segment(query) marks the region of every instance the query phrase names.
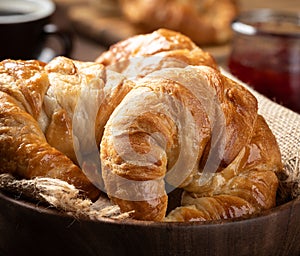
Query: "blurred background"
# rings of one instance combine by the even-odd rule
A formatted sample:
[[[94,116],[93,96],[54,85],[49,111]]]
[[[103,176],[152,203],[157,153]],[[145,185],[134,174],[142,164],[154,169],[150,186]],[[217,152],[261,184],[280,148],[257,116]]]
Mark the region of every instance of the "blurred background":
[[[57,6],[53,21],[63,28],[72,32],[74,41],[74,45],[72,53],[70,57],[81,60],[88,61],[93,61],[105,50],[113,43],[126,38],[140,31],[134,27],[124,18],[120,15],[116,9],[111,10],[111,5],[115,4],[118,0],[54,0]],[[259,8],[271,8],[277,10],[283,10],[300,11],[300,0],[250,0],[236,0],[239,12]],[[226,59],[229,53],[231,45],[230,40],[225,43],[214,45],[203,45],[202,48],[212,53],[220,65],[226,65]]]

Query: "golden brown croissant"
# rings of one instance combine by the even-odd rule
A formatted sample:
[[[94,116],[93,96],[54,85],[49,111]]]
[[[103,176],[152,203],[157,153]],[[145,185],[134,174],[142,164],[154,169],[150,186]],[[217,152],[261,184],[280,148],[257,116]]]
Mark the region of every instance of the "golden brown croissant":
[[[91,198],[95,198],[99,194],[97,189],[93,186],[77,166],[68,158],[62,153],[49,145],[37,121],[42,111],[44,95],[49,86],[48,76],[44,70],[44,65],[36,61],[26,61],[28,62],[6,60],[0,63],[0,108],[1,116],[0,120],[1,132],[0,140],[1,144],[0,151],[0,164],[1,168],[0,172],[8,172],[26,178],[30,178],[38,176],[44,176],[62,179],[86,191]]]
[[[165,29],[159,29],[153,33],[142,35],[137,35],[115,44],[110,47],[109,51],[102,53],[96,60],[96,62],[101,63],[120,73],[128,73],[128,69],[137,66],[134,70],[137,77],[141,77],[158,69],[169,67],[180,67],[188,65],[205,65],[217,68],[217,64],[210,54],[197,47],[195,43],[188,37],[180,33]],[[151,62],[150,63],[146,61],[146,65],[141,65],[145,57],[150,58]],[[131,62],[132,59],[134,63]]]
[[[134,217],[138,219],[159,221],[164,219],[167,207],[169,187],[179,187],[185,190],[182,202],[184,206],[176,209],[169,214],[166,220],[171,221],[205,220],[246,216],[274,206],[278,184],[276,173],[282,170],[281,156],[275,138],[262,117],[257,112],[257,101],[251,93],[240,85],[222,75],[208,55],[198,59],[185,58],[185,66],[169,60],[169,56],[178,57],[172,53],[175,51],[190,57],[195,49],[185,36],[166,30],[159,30],[152,34],[131,38],[117,44],[96,60],[119,72],[129,75],[128,66],[141,72],[134,77],[136,85],[126,96],[109,118],[101,143],[101,156],[104,182],[109,196],[125,211],[135,210]],[[160,60],[145,68],[136,58],[144,57],[146,59],[159,54],[169,65],[162,67]],[[181,43],[176,47],[176,42],[185,42],[185,50],[180,49]]]
[[[73,141],[77,142],[76,150],[88,156],[90,147],[86,144],[90,142],[88,138],[96,139],[99,144],[105,124],[110,114],[131,87],[131,82],[124,83],[124,76],[106,72],[102,64],[75,61],[62,57],[58,57],[46,65],[37,61],[20,61],[6,60],[0,63],[1,126],[0,149],[0,172],[9,172],[25,178],[32,178],[38,176],[44,176],[61,179],[73,184],[78,188],[86,192],[89,197],[96,199],[99,194],[99,189],[94,186],[76,164],[79,156],[75,154]],[[77,112],[77,133],[74,135],[73,116],[82,94],[83,89],[92,92],[95,100],[91,105],[96,108],[95,114],[103,112],[92,125],[92,130],[89,135],[87,127],[89,119]],[[96,105],[96,101],[102,99],[102,104]],[[85,140],[78,141],[78,137],[85,138]],[[90,106],[82,104],[82,108]]]
[[[238,7],[236,1],[232,0],[154,0],[150,1],[144,0],[120,0],[120,5],[122,12],[127,19],[134,24],[144,27],[149,32],[161,28],[165,28],[184,33],[199,45],[210,44],[218,44],[223,43],[229,40],[231,36],[230,24],[233,19],[238,13]]]

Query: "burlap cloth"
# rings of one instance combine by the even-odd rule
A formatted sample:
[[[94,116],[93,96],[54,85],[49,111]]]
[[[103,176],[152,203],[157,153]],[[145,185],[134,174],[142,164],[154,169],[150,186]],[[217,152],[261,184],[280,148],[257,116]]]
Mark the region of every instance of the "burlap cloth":
[[[18,180],[7,174],[2,174],[0,177],[0,190],[12,193],[40,203],[41,201],[46,203],[58,210],[62,211],[77,218],[84,218],[100,220],[104,218],[122,219],[130,217],[130,213],[121,213],[119,207],[115,205],[111,205],[107,198],[101,197],[98,201],[93,203],[88,199],[80,197],[80,192],[73,186],[59,180],[44,178],[37,178],[33,180]],[[280,148],[285,169],[285,173],[280,177],[280,187],[278,193],[278,202],[281,203],[300,196],[300,115],[268,99],[255,91],[244,84],[257,98],[259,105],[259,113],[265,118],[276,138]],[[223,74],[233,79],[237,80],[224,70],[221,70]]]

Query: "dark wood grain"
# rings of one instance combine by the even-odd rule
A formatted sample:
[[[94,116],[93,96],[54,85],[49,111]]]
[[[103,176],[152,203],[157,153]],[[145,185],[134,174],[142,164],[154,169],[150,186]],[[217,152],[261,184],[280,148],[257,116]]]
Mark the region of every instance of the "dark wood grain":
[[[71,217],[43,207],[16,200],[15,200],[0,193],[0,252],[4,255],[32,255],[49,255],[96,256],[115,255],[122,256],[132,255],[147,256],[153,255],[157,256],[176,255],[214,255],[218,256],[229,255],[253,255],[257,256],[278,255],[300,255],[300,250],[300,200],[295,200],[278,207],[259,216],[245,220],[227,221],[202,224],[198,223],[159,223],[135,221],[118,221],[108,220],[102,222],[98,221],[76,220]]]

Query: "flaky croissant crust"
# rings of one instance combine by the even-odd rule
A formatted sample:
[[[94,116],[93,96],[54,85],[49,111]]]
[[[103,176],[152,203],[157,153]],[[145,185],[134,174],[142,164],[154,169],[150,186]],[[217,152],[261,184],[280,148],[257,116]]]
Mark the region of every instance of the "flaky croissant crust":
[[[110,196],[124,211],[135,209],[135,218],[150,220],[183,221],[221,219],[245,216],[267,209],[275,205],[278,180],[276,176],[282,169],[280,152],[274,136],[263,118],[258,113],[257,101],[251,93],[242,86],[222,75],[212,57],[197,47],[189,38],[169,30],[161,29],[150,34],[135,36],[114,45],[100,56],[96,61],[136,81],[136,85],[126,96],[113,113],[106,126],[101,144],[101,154],[104,181]],[[164,218],[168,204],[167,191],[160,191],[165,187],[166,177],[179,158],[180,150],[190,152],[182,166],[188,166],[188,162],[194,159],[196,167],[176,186],[183,188],[182,206],[173,210]],[[172,110],[174,116],[180,116],[180,109],[175,107],[179,112],[174,111],[174,101],[179,102],[193,115],[192,121],[200,128],[197,152],[189,151],[180,144],[180,132],[170,116]],[[219,133],[217,121],[206,112],[214,112],[218,107],[223,116],[224,131],[224,150],[222,155],[212,161],[218,163],[217,170],[206,183],[200,183],[213,146],[210,146],[213,140],[212,133]],[[156,149],[150,155],[158,161],[149,161],[146,169],[137,161],[127,160],[124,156],[129,148],[115,148],[116,139],[122,145],[126,145],[128,134],[135,152],[140,152],[137,157],[140,161],[142,152],[149,152],[149,143]],[[136,195],[156,192],[159,196],[140,201],[138,196],[133,200],[127,200],[128,190],[133,191]],[[151,144],[147,135],[158,132],[163,134],[164,143],[157,139]],[[153,106],[158,106],[156,98],[161,99],[162,109],[168,109],[168,114],[162,111],[145,111]],[[129,185],[119,176],[134,180],[147,180],[152,182],[134,183]],[[217,99],[213,102],[201,102],[200,97],[195,97],[195,92],[208,99],[213,96]],[[143,64],[142,58],[152,58],[152,66]],[[184,126],[190,127],[191,123],[185,118]],[[123,131],[117,136],[113,135],[115,130]],[[190,137],[189,131],[181,136]],[[206,105],[212,104],[213,110]],[[135,70],[134,76],[129,70]],[[129,108],[128,113],[122,110]]]
[[[264,119],[257,112],[257,101],[248,90],[221,74],[213,58],[199,48],[188,38],[176,32],[162,29],[149,34],[134,37],[114,45],[94,62],[81,62],[62,57],[56,58],[47,64],[36,61],[26,61],[4,60],[0,64],[0,172],[9,172],[17,176],[28,178],[44,176],[62,179],[76,186],[93,199],[97,199],[102,189],[124,211],[133,211],[134,219],[161,221],[182,221],[223,219],[246,216],[275,206],[278,181],[276,174],[282,170],[281,156],[275,138]],[[183,192],[180,206],[167,212],[169,192],[176,187],[180,188]],[[97,161],[101,164],[102,172],[89,160],[94,153],[93,142],[96,146]]]

